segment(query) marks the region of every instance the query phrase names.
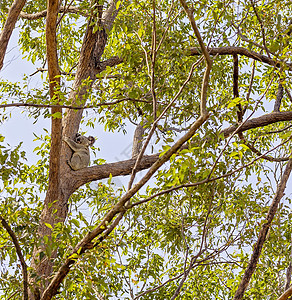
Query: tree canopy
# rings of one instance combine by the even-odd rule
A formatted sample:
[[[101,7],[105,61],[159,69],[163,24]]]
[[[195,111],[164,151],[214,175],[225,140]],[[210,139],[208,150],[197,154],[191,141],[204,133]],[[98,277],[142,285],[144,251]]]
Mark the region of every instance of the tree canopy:
[[[292,98],[291,83],[292,2],[285,0],[211,1],[161,0],[57,1],[2,0],[0,4],[0,100],[1,126],[14,119],[16,110],[27,113],[37,132],[39,120],[50,119],[50,128],[44,128],[41,135],[34,133],[35,150],[39,160],[33,163],[20,139],[17,147],[11,147],[0,133],[1,190],[0,203],[0,299],[235,299],[288,299],[292,294],[291,278],[292,264],[291,190],[286,187],[291,171]],[[132,155],[125,160],[109,162],[100,156],[97,148],[91,150],[91,166],[74,171],[67,162],[72,157],[72,151],[65,142],[65,138],[74,139],[77,133],[95,132],[99,125],[107,132],[123,132],[126,144],[132,140]],[[20,55],[32,65],[35,71],[13,82],[1,75],[1,69],[10,68],[6,59],[13,31],[17,33]],[[124,175],[123,186],[116,185],[114,178]],[[126,148],[113,139],[112,148]],[[32,78],[39,78],[34,86],[29,83]],[[103,148],[103,141],[98,139],[98,147]],[[135,136],[128,135],[134,126]]]

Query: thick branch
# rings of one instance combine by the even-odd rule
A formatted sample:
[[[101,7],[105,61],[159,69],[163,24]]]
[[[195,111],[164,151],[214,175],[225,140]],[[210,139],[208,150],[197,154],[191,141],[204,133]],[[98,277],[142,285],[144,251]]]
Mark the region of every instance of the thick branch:
[[[123,62],[123,59],[117,56],[114,56],[104,61],[97,63],[96,70],[96,74],[97,74],[105,70],[107,66],[111,67],[115,66]]]
[[[290,158],[287,164],[283,175],[280,182],[277,187],[277,190],[266,217],[264,224],[263,224],[259,234],[258,239],[254,247],[252,255],[249,263],[243,276],[236,292],[234,296],[233,300],[241,300],[250,280],[256,268],[257,263],[261,254],[262,248],[274,217],[277,211],[279,203],[283,196],[286,186],[292,167],[292,158]]]
[[[43,11],[31,14],[30,14],[23,12],[20,13],[20,17],[23,19],[34,20],[42,18],[47,16],[47,10],[43,10]],[[80,15],[87,16],[87,14],[82,12],[78,7],[74,6],[67,7],[61,6],[58,12],[59,13],[67,12],[70,13],[79,13]]]
[[[60,210],[56,199],[60,199],[61,192],[60,189],[60,160],[62,141],[62,108],[58,107],[53,107],[51,110],[52,115],[51,120],[51,142],[49,168],[49,172],[48,189],[45,198],[43,212],[42,210],[38,232],[39,236],[50,235],[51,229],[46,226],[45,223],[51,224],[53,227],[53,224],[60,221],[58,214],[52,212]],[[60,84],[60,74],[57,53],[57,40],[56,38],[57,18],[59,6],[59,0],[48,0],[47,2],[48,10],[46,24],[46,50],[49,79],[49,86],[50,98],[52,102],[59,103],[58,91]],[[39,252],[42,248],[34,248],[33,257],[31,265],[35,270],[37,274],[46,278],[52,273],[52,264],[47,264],[47,259],[44,259],[39,262]],[[39,289],[32,278],[32,289],[30,293],[39,294]],[[30,295],[30,298],[34,299],[32,295]]]
[[[0,71],[2,68],[5,55],[9,40],[13,30],[15,27],[16,22],[21,11],[26,2],[26,0],[15,0],[9,10],[7,18],[2,31],[0,35]]]
[[[128,160],[94,166],[87,168],[81,169],[77,171],[70,171],[70,176],[73,183],[73,190],[75,190],[79,187],[89,182],[103,179],[108,178],[111,173],[112,177],[130,175],[135,164],[137,158],[133,158]],[[137,172],[138,171],[150,168],[159,158],[159,153],[143,157],[139,164],[137,168]]]
[[[291,121],[292,119],[292,111],[287,111],[289,112],[274,112],[255,118],[246,121],[242,126],[239,131],[239,132],[243,132],[254,128],[263,127],[277,122],[286,121]],[[226,138],[230,135],[236,130],[239,125],[234,125],[222,130],[222,134],[223,133],[225,138]]]
[[[72,188],[74,192],[78,187],[83,185],[92,181],[100,180],[106,178],[107,178],[111,173],[113,177],[118,176],[123,176],[131,174],[133,168],[135,164],[135,159],[131,159],[123,161],[94,166],[87,168],[81,169],[77,171],[70,171],[67,173],[68,177],[72,183]],[[249,120],[244,124],[240,130],[240,132],[246,131],[253,128],[263,127],[276,122],[292,120],[292,112],[280,112],[276,113],[273,113]],[[158,152],[157,154],[146,156],[144,156],[139,164],[137,171],[147,169],[153,165],[158,159],[160,154]],[[222,132],[225,138],[226,138],[236,130],[238,126],[235,125],[222,130]],[[189,146],[183,146],[182,148],[186,148]]]
[[[26,263],[22,254],[21,248],[18,242],[17,238],[15,234],[9,225],[5,220],[5,219],[0,216],[0,220],[3,226],[6,230],[10,236],[15,247],[16,251],[17,254],[21,264],[23,276],[23,300],[28,300],[28,278],[27,267]]]
[[[255,59],[255,60],[266,63],[272,66],[279,67],[282,65],[280,64],[285,64],[291,72],[292,68],[292,64],[278,61],[276,61],[264,55],[258,53],[254,51],[252,51],[242,47],[238,47],[228,46],[229,47],[209,48],[208,47],[208,51],[210,55],[236,55],[236,54],[244,56]],[[197,48],[190,48],[190,55],[193,56],[197,55],[201,55],[201,51]]]

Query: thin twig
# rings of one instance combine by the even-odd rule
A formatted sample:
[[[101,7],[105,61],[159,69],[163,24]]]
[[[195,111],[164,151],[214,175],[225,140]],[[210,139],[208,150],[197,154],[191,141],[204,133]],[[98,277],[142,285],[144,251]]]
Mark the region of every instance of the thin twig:
[[[135,164],[133,168],[131,177],[129,181],[128,188],[129,189],[130,189],[133,183],[139,164],[144,154],[149,143],[151,138],[154,133],[159,121],[178,98],[187,84],[190,80],[192,76],[194,69],[202,60],[202,58],[200,58],[197,62],[193,64],[191,68],[188,76],[184,83],[182,85],[177,93],[174,97],[154,122],[152,126],[145,142],[136,160]]]
[[[254,108],[254,109],[244,122],[241,123],[231,135],[227,141],[213,165],[209,174],[208,179],[211,176],[216,166],[216,165],[223,154],[229,143],[234,135],[240,132],[240,130],[244,125],[251,117],[256,111],[257,108],[260,102],[263,98],[267,92],[274,78],[273,76],[263,94],[258,100]]]
[[[262,36],[263,42],[264,47],[267,54],[269,58],[271,58],[270,56],[270,52],[268,48],[267,49],[265,34],[264,26],[260,16],[258,13],[257,9],[255,5],[254,0],[250,0],[251,3],[256,16],[260,24]]]
[[[290,136],[288,139],[271,149],[267,151],[261,155],[257,157],[247,164],[227,173],[213,178],[207,178],[201,181],[193,183],[185,184],[183,184],[176,186],[170,188],[159,192],[145,199],[131,204],[131,205],[127,206],[127,208],[131,208],[138,205],[148,202],[154,198],[177,190],[183,188],[188,188],[193,187],[204,184],[222,179],[230,176],[248,167],[258,160],[262,158],[269,153],[275,150],[285,144],[291,140]]]
[[[124,98],[112,102],[108,102],[98,103],[93,105],[83,106],[65,105],[49,104],[45,104],[25,103],[14,103],[4,104],[0,104],[0,108],[17,107],[26,107],[45,108],[64,108],[76,110],[85,109],[90,109],[102,106],[108,106],[117,104],[124,101],[129,101],[138,102],[149,103],[149,101],[145,100],[129,98]]]

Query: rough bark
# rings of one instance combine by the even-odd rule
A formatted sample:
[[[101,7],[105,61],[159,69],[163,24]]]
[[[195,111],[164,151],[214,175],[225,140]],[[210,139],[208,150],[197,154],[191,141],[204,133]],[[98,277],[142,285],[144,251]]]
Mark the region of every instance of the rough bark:
[[[290,288],[285,291],[277,300],[287,300],[291,298],[289,298],[292,294],[292,286],[290,286]]]
[[[0,71],[2,68],[5,55],[9,40],[13,31],[15,27],[15,25],[20,13],[26,2],[26,0],[15,0],[9,10],[7,18],[2,31],[0,35]]]
[[[274,112],[279,112],[280,110],[281,103],[283,98],[284,89],[281,83],[281,81],[278,86],[278,92],[277,90],[276,100],[274,106]]]

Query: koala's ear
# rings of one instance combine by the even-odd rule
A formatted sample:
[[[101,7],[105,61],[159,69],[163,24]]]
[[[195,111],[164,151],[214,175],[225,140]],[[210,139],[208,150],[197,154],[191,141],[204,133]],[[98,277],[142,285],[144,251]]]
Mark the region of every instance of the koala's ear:
[[[93,136],[89,136],[88,139],[90,143],[90,147],[91,146],[95,143],[95,138]]]

